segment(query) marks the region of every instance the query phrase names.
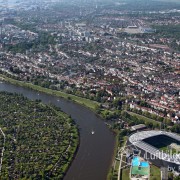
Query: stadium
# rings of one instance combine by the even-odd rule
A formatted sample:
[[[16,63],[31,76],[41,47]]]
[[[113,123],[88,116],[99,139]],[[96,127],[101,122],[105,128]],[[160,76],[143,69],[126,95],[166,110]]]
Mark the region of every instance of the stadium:
[[[174,133],[163,131],[157,131],[153,130],[151,131],[145,131],[137,132],[129,136],[128,143],[128,144],[132,146],[133,144],[133,148],[140,150],[140,156],[147,160],[148,161],[159,167],[173,167],[173,170],[180,171],[180,136]]]

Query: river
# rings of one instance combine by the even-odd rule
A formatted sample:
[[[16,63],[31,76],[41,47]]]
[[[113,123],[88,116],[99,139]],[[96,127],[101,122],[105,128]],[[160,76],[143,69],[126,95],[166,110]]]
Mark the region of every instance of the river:
[[[70,167],[64,179],[65,180],[105,180],[109,169],[111,165],[112,161],[112,157],[114,149],[115,143],[115,137],[102,120],[96,116],[93,112],[86,108],[80,105],[64,99],[42,93],[36,92],[36,91],[13,85],[4,82],[0,84],[0,91],[5,91],[23,94],[26,97],[33,100],[37,99],[41,99],[43,103],[51,103],[59,107],[66,113],[70,115],[75,121],[79,128],[80,132],[80,145],[77,154]],[[92,136],[92,129],[95,132]]]

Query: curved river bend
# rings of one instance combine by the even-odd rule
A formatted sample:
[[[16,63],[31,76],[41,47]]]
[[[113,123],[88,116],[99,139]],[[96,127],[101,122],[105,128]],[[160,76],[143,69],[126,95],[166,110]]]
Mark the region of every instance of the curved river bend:
[[[67,180],[106,180],[107,172],[110,167],[115,143],[115,138],[112,132],[108,128],[103,121],[99,118],[92,112],[88,109],[82,106],[66,100],[42,93],[37,92],[26,88],[20,87],[2,82],[4,83],[0,83],[0,91],[5,91],[17,93],[20,93],[32,100],[41,99],[43,103],[51,103],[59,107],[66,113],[70,115],[74,119],[80,130],[80,145],[76,156],[64,179]],[[95,133],[93,136],[91,133],[94,129]]]

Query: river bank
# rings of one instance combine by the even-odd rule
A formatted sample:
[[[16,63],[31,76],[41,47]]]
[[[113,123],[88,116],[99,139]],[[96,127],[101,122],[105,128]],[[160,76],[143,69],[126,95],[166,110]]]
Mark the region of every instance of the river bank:
[[[49,89],[36,85],[22,81],[16,80],[8,77],[4,75],[0,74],[0,80],[11,83],[12,84],[27,88],[31,88],[30,89],[45,93],[52,95],[54,95],[58,97],[64,98],[68,100],[71,100],[77,103],[87,107],[88,108],[89,108],[94,111],[99,104],[100,103],[84,98],[80,97],[60,91]]]
[[[70,94],[65,93],[60,91],[53,90],[41,87],[33,84],[20,81],[16,80],[13,79],[3,75],[0,75],[1,80],[8,82],[12,84],[27,88],[29,88],[33,90],[49,94],[55,96],[67,99],[68,100],[74,101],[74,102],[82,105],[90,109],[94,112],[95,112],[96,108],[99,104],[100,103],[87,99],[83,98]],[[118,134],[119,132],[114,131],[110,128],[111,132],[112,130],[115,136],[116,136],[114,152],[113,153],[112,163],[111,164],[113,164],[113,162],[115,158],[118,148],[119,143],[118,140]],[[111,179],[112,175],[112,165],[111,166],[108,171],[107,178],[108,180]],[[98,117],[102,118],[102,116],[98,114],[95,115],[100,116]],[[79,148],[79,145],[78,146]]]
[[[44,90],[42,93],[40,91],[36,92],[35,89],[26,87],[21,85],[20,87],[16,80],[10,82],[9,79],[3,80],[10,83],[0,83],[0,90],[13,92],[20,93],[31,99],[40,99],[46,103],[52,103],[56,106],[60,107],[64,112],[71,116],[78,126],[80,133],[80,144],[79,149],[75,158],[65,177],[65,180],[69,180],[73,178],[78,180],[85,179],[89,180],[92,179],[97,180],[101,179],[103,180],[107,179],[107,175],[108,171],[112,165],[112,161],[114,152],[115,142],[115,138],[114,133],[112,133],[102,120],[103,119],[97,118],[100,116],[95,115],[91,108],[85,108],[85,104],[79,103],[72,103],[75,101],[68,101],[64,99],[66,98],[61,99],[57,99],[54,93],[50,92],[49,96]],[[93,136],[91,133],[94,129],[95,133]],[[10,85],[14,83],[16,85]]]

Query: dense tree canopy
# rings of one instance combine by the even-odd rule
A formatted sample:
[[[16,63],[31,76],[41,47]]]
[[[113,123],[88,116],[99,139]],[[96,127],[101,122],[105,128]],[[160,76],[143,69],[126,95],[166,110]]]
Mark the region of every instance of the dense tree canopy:
[[[72,121],[67,115],[63,113],[57,108],[49,105],[45,105],[38,101],[31,101],[24,97],[16,94],[11,94],[3,92],[4,93],[0,93],[0,127],[4,133],[6,140],[4,145],[3,140],[3,133],[0,133],[0,152],[5,148],[1,175],[1,180],[14,179],[62,179],[63,176],[73,158],[75,151],[77,147],[78,139],[78,134],[77,129],[74,125]]]

